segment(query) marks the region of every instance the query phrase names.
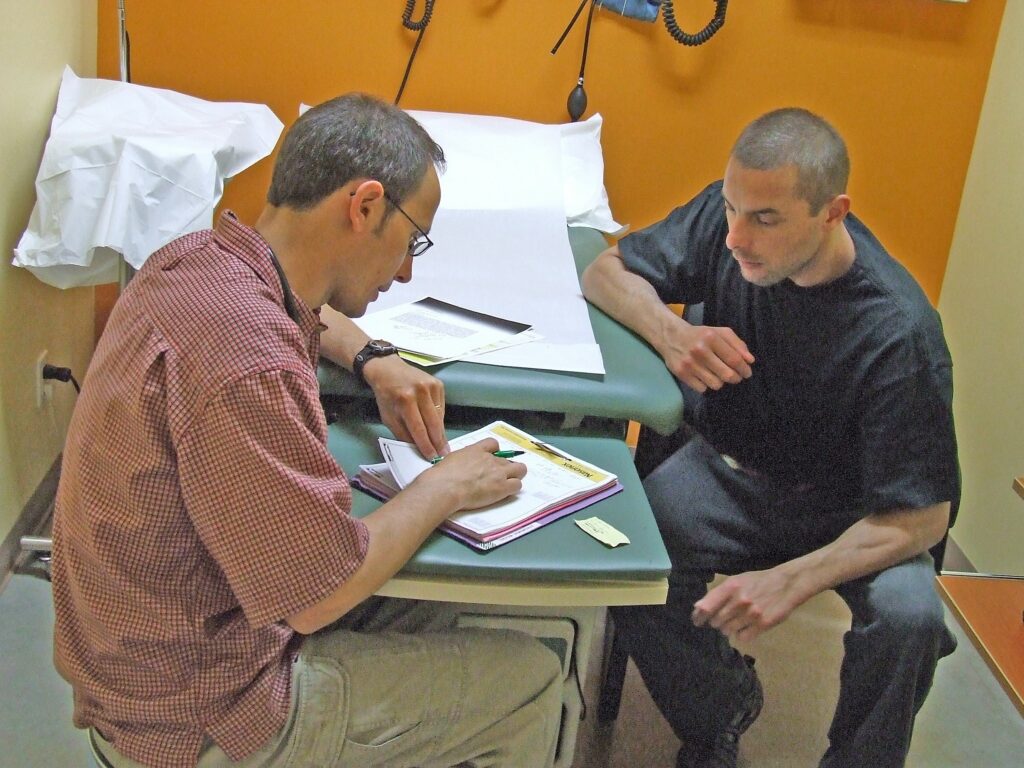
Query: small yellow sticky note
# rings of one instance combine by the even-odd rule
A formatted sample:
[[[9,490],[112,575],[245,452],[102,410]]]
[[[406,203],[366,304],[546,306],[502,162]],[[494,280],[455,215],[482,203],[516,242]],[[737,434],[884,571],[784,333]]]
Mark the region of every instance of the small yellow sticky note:
[[[586,519],[574,521],[585,532],[604,544],[609,547],[614,547],[630,543],[629,538],[609,524],[597,517],[594,517]]]

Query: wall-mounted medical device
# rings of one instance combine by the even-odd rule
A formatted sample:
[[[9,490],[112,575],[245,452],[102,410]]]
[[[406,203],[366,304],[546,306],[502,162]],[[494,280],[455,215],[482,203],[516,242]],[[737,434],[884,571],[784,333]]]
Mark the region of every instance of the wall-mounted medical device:
[[[577,83],[570,93],[566,103],[570,118],[574,121],[578,120],[586,110],[587,98],[584,88],[585,69],[594,10],[599,6],[624,16],[648,22],[655,22],[660,7],[665,27],[674,40],[684,45],[695,46],[706,43],[724,25],[728,0],[715,0],[715,11],[713,17],[703,29],[693,34],[687,33],[680,28],[676,20],[673,0],[583,0],[551,52],[556,52],[581,14],[585,6],[590,2],[580,69]]]

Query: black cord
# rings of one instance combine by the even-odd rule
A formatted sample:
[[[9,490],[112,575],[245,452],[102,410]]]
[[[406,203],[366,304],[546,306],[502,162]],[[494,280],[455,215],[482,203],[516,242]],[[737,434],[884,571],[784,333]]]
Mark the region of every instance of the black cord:
[[[567,102],[567,110],[572,121],[577,121],[586,110],[587,98],[584,88],[584,81],[585,69],[589,47],[589,41],[595,8],[598,6],[597,0],[582,0],[571,20],[550,52],[555,54],[582,12],[585,5],[590,2],[580,69],[577,84],[570,93]]]
[[[80,393],[80,387],[73,375],[70,368],[54,366],[49,364],[44,364],[41,373],[42,379],[47,380],[54,379],[65,383],[70,381],[73,385],[77,393]]]
[[[585,33],[584,45],[579,76],[579,82],[582,83],[584,76],[584,72],[586,64],[592,20],[597,3],[595,0],[591,2],[591,6],[589,11]]]
[[[402,22],[404,27],[413,31],[423,31],[429,24],[433,12],[434,0],[425,0],[424,12],[419,21],[413,22],[411,17],[416,5],[416,0],[407,0],[405,9],[402,16]]]
[[[704,29],[695,34],[689,34],[680,29],[675,18],[673,0],[662,0],[662,13],[665,26],[671,36],[679,43],[690,46],[698,46],[708,41],[724,24],[728,0],[715,0],[716,8],[714,16]]]
[[[426,29],[430,22],[432,16],[435,0],[425,0],[423,13],[419,21],[412,21],[412,14],[415,8],[416,0],[406,0],[406,6],[402,16],[402,24],[406,28],[419,33],[407,63],[400,87],[394,101],[395,106],[399,103],[407,83],[414,60]]]
[[[589,0],[582,0],[578,8],[569,23],[552,49],[550,54],[555,54],[566,37],[571,30],[586,4]]]

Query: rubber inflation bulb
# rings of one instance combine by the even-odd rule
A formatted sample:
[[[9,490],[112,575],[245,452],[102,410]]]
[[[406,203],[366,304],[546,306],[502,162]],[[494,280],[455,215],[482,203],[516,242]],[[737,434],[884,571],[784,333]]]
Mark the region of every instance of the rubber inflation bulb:
[[[570,118],[573,122],[578,121],[587,108],[587,97],[581,79],[579,83],[570,93],[567,100],[567,107]]]

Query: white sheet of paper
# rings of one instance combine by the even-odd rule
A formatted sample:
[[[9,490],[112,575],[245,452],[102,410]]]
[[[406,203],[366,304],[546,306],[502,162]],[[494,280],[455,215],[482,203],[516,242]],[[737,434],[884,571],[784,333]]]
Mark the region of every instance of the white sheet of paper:
[[[368,313],[428,295],[469,309],[528,322],[544,337],[544,342],[519,345],[474,358],[474,362],[486,362],[501,365],[597,374],[604,373],[603,361],[590,324],[586,301],[581,293],[563,215],[551,208],[492,211],[448,211],[441,203],[430,235],[436,246],[415,261],[412,282],[395,285],[370,306]]]
[[[474,357],[473,362],[603,375],[603,361],[590,324],[586,302],[581,293],[567,233],[562,173],[562,137],[559,127],[503,118],[474,118],[469,122],[457,114],[412,112],[444,149],[448,166],[440,178],[443,197],[430,234],[436,246],[414,262],[413,281],[408,284],[396,284],[368,308],[368,313],[427,295],[477,311],[531,323],[545,342],[519,345]],[[480,120],[487,122],[487,131],[480,131]]]
[[[520,344],[532,343],[543,338],[534,331],[528,330],[518,334],[505,338],[488,345],[473,349],[464,355],[450,358],[439,358],[427,357],[400,350],[399,354],[402,358],[421,366],[428,367],[458,360],[476,361],[477,357],[496,350],[500,350]]]
[[[530,349],[521,351],[510,348],[505,348],[462,358],[464,361],[492,365],[516,367],[526,367],[573,373],[583,373],[604,374],[604,368],[600,348],[596,343],[588,344],[563,344],[540,341],[531,344]],[[523,365],[528,360],[530,365]]]
[[[500,211],[511,209],[538,208],[557,210],[564,227],[566,215],[563,189],[561,132],[558,125],[548,125],[501,117],[471,116],[449,113],[409,111],[445,150],[446,169],[440,178],[442,193],[442,208],[446,210]]]

